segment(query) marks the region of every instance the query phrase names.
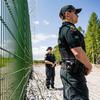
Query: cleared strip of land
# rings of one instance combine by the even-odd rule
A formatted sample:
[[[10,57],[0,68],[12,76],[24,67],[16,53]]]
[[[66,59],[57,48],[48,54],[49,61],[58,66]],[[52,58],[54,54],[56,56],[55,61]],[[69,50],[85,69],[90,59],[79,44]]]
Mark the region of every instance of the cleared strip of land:
[[[62,88],[63,88],[60,78],[60,66],[57,66],[56,69],[55,84],[56,90],[51,90],[53,89],[48,90],[46,89],[45,84],[45,66],[43,65],[34,65],[33,70],[34,68],[33,75],[32,79],[30,79],[29,84],[27,88],[27,98],[30,100],[63,100],[63,93]],[[90,100],[100,100],[100,68],[99,64],[96,68],[95,66],[94,64],[92,72],[86,77],[87,79],[87,84],[89,88],[89,90]]]

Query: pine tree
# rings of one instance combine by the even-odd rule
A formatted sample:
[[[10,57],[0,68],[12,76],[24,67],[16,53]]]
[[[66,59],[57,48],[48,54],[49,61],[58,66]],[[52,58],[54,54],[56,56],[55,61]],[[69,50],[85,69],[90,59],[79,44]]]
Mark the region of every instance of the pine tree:
[[[54,52],[56,59],[56,61],[59,63],[61,59],[61,57],[59,51],[58,45],[57,44],[54,48],[53,54]]]
[[[98,48],[97,50],[98,46],[98,40],[99,42],[98,35],[99,33],[98,32],[100,29],[97,27],[99,27],[98,24],[99,26],[98,19],[98,18],[95,12],[94,11],[91,15],[88,26],[87,31],[85,36],[86,48],[87,54],[90,59],[90,60],[92,63],[96,63],[97,59],[98,54],[97,56]]]
[[[82,33],[83,33],[83,30],[81,26],[80,26],[77,28],[78,30],[79,31]]]
[[[97,43],[97,52],[96,59],[96,63],[100,64],[100,20],[98,18],[97,29],[96,41]]]

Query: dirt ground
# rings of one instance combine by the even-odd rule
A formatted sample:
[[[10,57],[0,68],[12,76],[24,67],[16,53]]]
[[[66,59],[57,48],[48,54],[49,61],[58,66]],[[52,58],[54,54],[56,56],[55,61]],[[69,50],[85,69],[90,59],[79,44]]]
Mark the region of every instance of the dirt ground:
[[[34,65],[33,68],[34,72],[33,73],[33,77],[34,78],[30,79],[29,84],[27,89],[28,93],[27,91],[27,96],[28,100],[63,100],[63,94],[62,87],[63,89],[62,83],[60,79],[60,66],[57,66],[56,69],[55,84],[56,90],[51,90],[53,89],[48,90],[46,89],[45,84],[45,69],[44,65]],[[89,88],[89,92],[90,100],[100,100],[100,65],[97,66],[97,68],[94,64],[93,66],[93,69],[91,73],[87,76],[86,76],[88,88]]]

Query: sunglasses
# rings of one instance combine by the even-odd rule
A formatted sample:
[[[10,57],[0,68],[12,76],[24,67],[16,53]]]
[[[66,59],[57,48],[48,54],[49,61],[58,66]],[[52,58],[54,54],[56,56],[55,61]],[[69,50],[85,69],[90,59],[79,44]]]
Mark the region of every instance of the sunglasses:
[[[78,13],[75,12],[75,10],[70,10],[67,12],[74,12],[74,13],[78,18]]]
[[[78,14],[75,12],[74,14],[78,17]]]

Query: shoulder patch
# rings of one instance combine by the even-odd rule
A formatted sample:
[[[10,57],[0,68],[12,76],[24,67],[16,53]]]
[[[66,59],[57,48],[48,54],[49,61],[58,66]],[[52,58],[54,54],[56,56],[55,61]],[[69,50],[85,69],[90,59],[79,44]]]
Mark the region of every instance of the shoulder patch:
[[[65,34],[69,28],[68,26],[64,26],[62,29],[62,30]]]
[[[70,29],[71,32],[76,31],[76,27],[71,25],[70,26],[69,25]]]

